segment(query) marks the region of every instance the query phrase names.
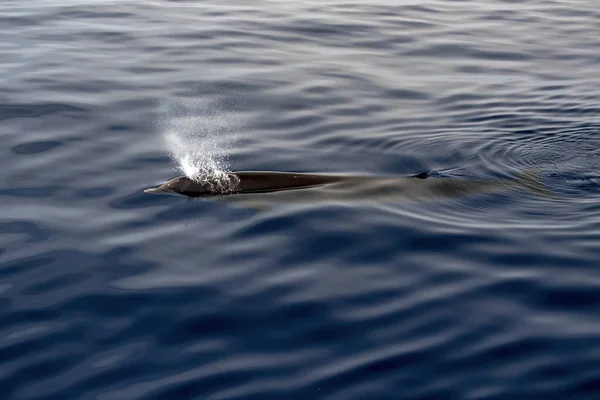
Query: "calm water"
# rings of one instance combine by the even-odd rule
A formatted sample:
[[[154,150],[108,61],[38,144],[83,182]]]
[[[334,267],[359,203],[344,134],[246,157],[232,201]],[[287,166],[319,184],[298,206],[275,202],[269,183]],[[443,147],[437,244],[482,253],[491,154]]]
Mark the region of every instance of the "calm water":
[[[372,1],[217,1],[3,0],[0,12],[0,133],[2,137],[0,183],[0,399],[215,399],[600,399],[600,8],[596,1]],[[277,206],[262,212],[217,201],[198,201],[142,193],[144,189],[180,174],[181,168],[328,172],[402,176],[428,171],[439,179],[510,179],[524,171],[536,171],[553,198],[516,190],[451,199],[348,205],[320,203]]]

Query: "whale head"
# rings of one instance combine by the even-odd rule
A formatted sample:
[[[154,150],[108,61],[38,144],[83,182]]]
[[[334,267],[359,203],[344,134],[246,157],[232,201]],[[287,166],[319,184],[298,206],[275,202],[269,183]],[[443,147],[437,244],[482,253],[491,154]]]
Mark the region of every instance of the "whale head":
[[[234,190],[238,180],[234,175],[230,175],[224,174],[223,176],[207,175],[201,175],[196,179],[192,179],[186,176],[181,176],[170,180],[157,187],[143,190],[146,193],[157,193],[182,195],[189,197],[201,197],[218,196],[231,194]]]

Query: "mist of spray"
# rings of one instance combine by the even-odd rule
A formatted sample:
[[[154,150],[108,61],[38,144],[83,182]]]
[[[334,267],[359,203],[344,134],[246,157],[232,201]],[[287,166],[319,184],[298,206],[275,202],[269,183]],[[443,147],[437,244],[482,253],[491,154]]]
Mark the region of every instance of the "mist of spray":
[[[161,113],[160,126],[164,141],[170,155],[180,172],[191,179],[198,180],[204,179],[208,176],[217,181],[226,178],[229,170],[227,161],[227,152],[230,148],[234,129],[236,125],[223,111],[223,101],[209,101],[191,98],[180,100],[163,104],[160,109]]]

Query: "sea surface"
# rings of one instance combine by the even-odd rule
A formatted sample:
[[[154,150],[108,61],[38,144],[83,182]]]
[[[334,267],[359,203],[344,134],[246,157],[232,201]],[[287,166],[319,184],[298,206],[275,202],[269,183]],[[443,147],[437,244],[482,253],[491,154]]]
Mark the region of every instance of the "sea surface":
[[[2,0],[0,9],[0,399],[4,400],[150,400],[167,399],[230,400],[579,399],[600,399],[600,4],[597,0],[453,1],[316,1]],[[516,187],[496,192],[414,201],[289,203],[257,210],[213,199],[195,200],[142,192],[180,174],[226,171],[264,170],[404,177],[427,171],[432,179],[510,180],[523,173],[536,177],[548,193]]]

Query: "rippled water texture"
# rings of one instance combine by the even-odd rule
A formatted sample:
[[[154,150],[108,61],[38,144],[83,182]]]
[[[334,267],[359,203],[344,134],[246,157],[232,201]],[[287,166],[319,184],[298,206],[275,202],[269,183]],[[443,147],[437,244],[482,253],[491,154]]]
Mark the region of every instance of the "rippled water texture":
[[[0,397],[4,399],[200,399],[204,400],[263,399],[600,399],[600,8],[596,1],[256,1],[200,2],[196,1],[4,0],[0,12],[0,133],[2,137],[0,183]],[[194,201],[142,192],[182,172],[260,170],[365,174],[400,177],[428,171],[436,179],[509,180],[521,173],[536,174],[552,196],[517,189],[448,199],[345,205],[334,203],[285,204],[260,211],[214,200]]]

